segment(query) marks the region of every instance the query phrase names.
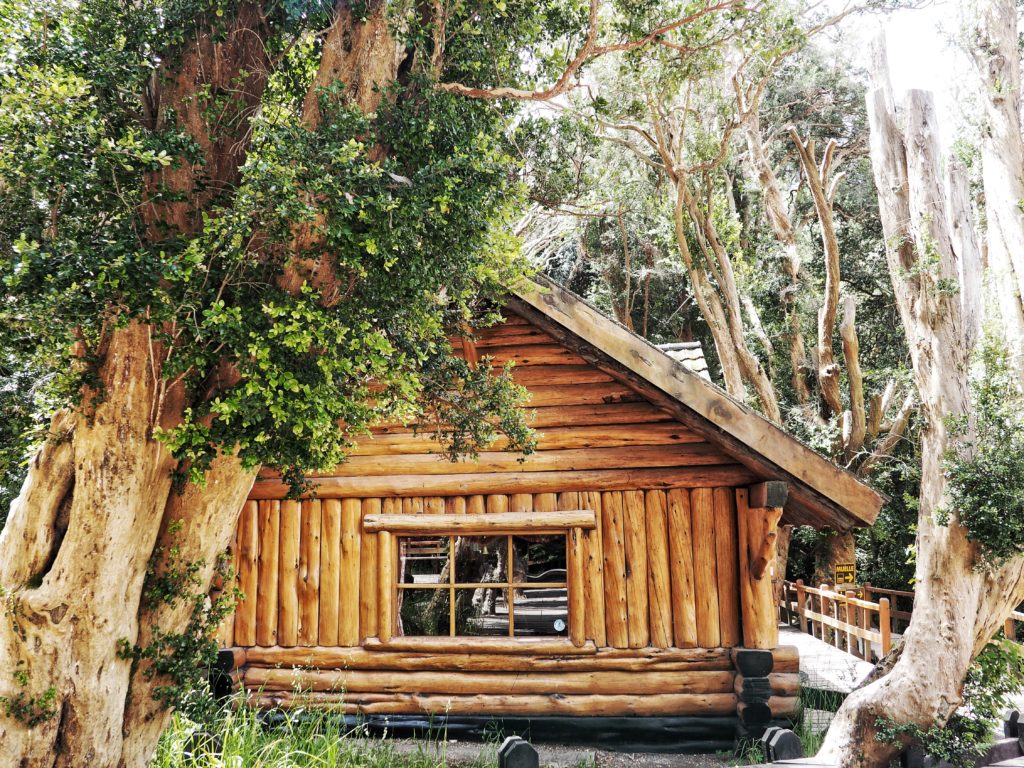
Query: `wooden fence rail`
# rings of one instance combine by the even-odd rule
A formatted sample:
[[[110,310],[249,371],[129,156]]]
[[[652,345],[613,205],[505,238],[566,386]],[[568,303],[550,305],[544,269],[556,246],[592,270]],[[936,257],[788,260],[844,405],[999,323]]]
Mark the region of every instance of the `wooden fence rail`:
[[[875,601],[883,596],[890,600],[891,634],[902,634],[909,625],[912,613],[914,595],[912,591],[895,590],[876,587],[866,582],[862,587],[864,600]]]
[[[865,599],[859,599],[854,591],[838,592],[826,583],[819,588],[807,587],[801,579],[794,582],[784,580],[780,606],[780,617],[783,623],[794,626],[838,648],[868,661],[880,658],[890,651],[892,634],[901,634],[911,622],[914,592],[885,589],[866,584],[862,588]],[[1024,612],[1013,611],[1004,622],[1004,636],[1011,640],[1018,641],[1017,622],[1024,623]],[[878,597],[876,603],[869,598]]]
[[[1016,641],[1017,639],[1016,622],[1024,622],[1024,613],[1013,611],[1004,623],[1004,634],[1007,639]]]
[[[888,653],[891,647],[892,622],[889,597],[880,597],[878,603],[857,598],[853,591],[842,592],[834,591],[827,583],[819,588],[805,586],[801,579],[794,582],[784,581],[781,605],[781,615],[784,622],[797,626],[823,641],[860,658],[870,661],[881,657]]]

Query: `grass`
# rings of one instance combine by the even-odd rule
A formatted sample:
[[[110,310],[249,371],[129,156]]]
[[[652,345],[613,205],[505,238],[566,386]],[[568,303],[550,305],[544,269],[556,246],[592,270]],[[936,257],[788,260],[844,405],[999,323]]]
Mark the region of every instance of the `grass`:
[[[805,756],[813,756],[820,748],[825,736],[826,729],[815,725],[807,715],[811,709],[830,712],[836,712],[846,696],[836,692],[800,688],[800,709],[791,728],[800,740]],[[729,757],[730,764],[737,766],[764,763],[766,758],[760,741],[743,741],[738,745],[734,756]]]
[[[212,723],[201,726],[179,715],[174,716],[171,726],[162,736],[151,768],[447,768],[449,764],[445,740],[418,740],[412,750],[400,749],[395,741],[385,738],[373,738],[362,729],[347,727],[336,716],[318,711],[297,711],[271,727],[261,723],[256,709],[243,705],[233,710],[228,709]],[[495,744],[486,744],[478,758],[470,762],[460,761],[462,768],[492,768],[497,765]]]

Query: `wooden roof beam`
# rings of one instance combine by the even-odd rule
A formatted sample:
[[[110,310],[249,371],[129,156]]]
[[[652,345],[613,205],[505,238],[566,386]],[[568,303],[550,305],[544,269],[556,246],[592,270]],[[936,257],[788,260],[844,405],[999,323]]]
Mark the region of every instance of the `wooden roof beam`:
[[[685,424],[701,430],[761,477],[785,480],[791,486],[784,522],[828,526],[843,532],[854,526],[873,523],[886,497],[823,457],[711,383],[690,372],[649,343],[608,318],[580,298],[548,279],[542,278],[531,285],[522,286],[510,300],[511,308],[595,365],[630,386]]]

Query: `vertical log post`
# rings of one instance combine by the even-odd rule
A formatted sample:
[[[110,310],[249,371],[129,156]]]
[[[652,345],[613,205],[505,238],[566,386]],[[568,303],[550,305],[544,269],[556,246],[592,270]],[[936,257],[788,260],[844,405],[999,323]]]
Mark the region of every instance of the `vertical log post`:
[[[383,531],[378,534],[377,552],[378,558],[378,605],[379,613],[377,631],[378,638],[383,642],[391,641],[395,619],[393,607],[393,598],[395,590],[395,554],[392,536],[389,532]]]
[[[820,613],[822,617],[821,628],[821,635],[819,639],[826,643],[832,644],[832,635],[829,629],[824,622],[824,618],[832,615],[832,605],[830,600],[823,594],[820,597]],[[823,592],[829,591],[830,587],[827,583],[819,584],[819,589]]]
[[[796,582],[797,606],[798,618],[800,630],[805,633],[807,632],[806,601],[806,596],[803,579],[798,579]]]
[[[778,645],[777,611],[775,607],[772,583],[775,540],[777,536],[776,528],[782,514],[782,508],[749,508],[747,489],[737,489],[736,494],[739,529],[740,581],[740,591],[743,632],[743,644],[745,648],[770,649]]]
[[[284,646],[294,646],[298,644],[299,606],[298,588],[299,572],[298,568],[301,536],[300,520],[301,516],[300,505],[298,501],[285,500],[280,503],[279,558],[278,644]]]
[[[340,592],[341,501],[337,499],[324,499],[321,504],[321,566],[318,641],[321,646],[335,646],[338,642],[338,615],[340,602],[343,598]]]
[[[879,600],[879,627],[881,638],[881,656],[883,657],[889,653],[891,646],[891,629],[890,606],[889,599],[884,597]]]
[[[846,651],[852,655],[859,655],[857,643],[857,637],[853,634],[852,629],[858,625],[856,607],[852,602],[856,594],[851,590],[845,590],[845,622],[847,626],[845,633],[846,637]]]
[[[583,531],[578,528],[572,528],[569,532],[568,568],[569,572],[567,596],[568,602],[569,636],[573,646],[582,647],[586,641],[585,618],[584,571],[584,548]]]
[[[756,487],[736,489],[737,544],[739,552],[739,585],[743,648],[734,649],[733,658],[736,669],[735,689],[739,700],[737,707],[739,737],[759,739],[772,719],[770,704],[771,692],[770,674],[774,663],[772,651],[778,644],[778,615],[773,586],[775,544],[777,536],[777,526],[782,514],[781,506],[750,506],[751,495],[762,503],[775,502],[779,497],[778,488]]]
[[[377,538],[376,534],[363,532],[360,536],[359,579],[359,637],[364,638],[376,636],[379,611],[377,601],[378,585]],[[362,499],[362,516],[381,513],[382,508],[382,500],[377,498]],[[462,508],[464,512],[464,499],[456,499],[463,502]]]

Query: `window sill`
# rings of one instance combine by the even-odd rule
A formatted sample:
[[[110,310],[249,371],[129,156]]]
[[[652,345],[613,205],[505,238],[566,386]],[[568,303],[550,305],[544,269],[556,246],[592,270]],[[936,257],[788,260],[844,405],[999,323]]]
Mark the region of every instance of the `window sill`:
[[[567,638],[513,638],[491,637],[394,637],[386,641],[375,638],[368,638],[363,645],[366,650],[433,653],[451,653],[472,652],[506,654],[525,654],[541,656],[587,655],[597,654],[596,644],[588,640],[582,646],[576,646]]]
[[[363,521],[363,531],[368,532],[386,531],[398,535],[425,534],[463,535],[472,534],[490,535],[507,534],[540,534],[564,532],[572,528],[591,529],[596,528],[596,513],[592,510],[575,510],[558,512],[512,512],[477,515],[442,514],[417,515],[403,514],[367,514]]]

